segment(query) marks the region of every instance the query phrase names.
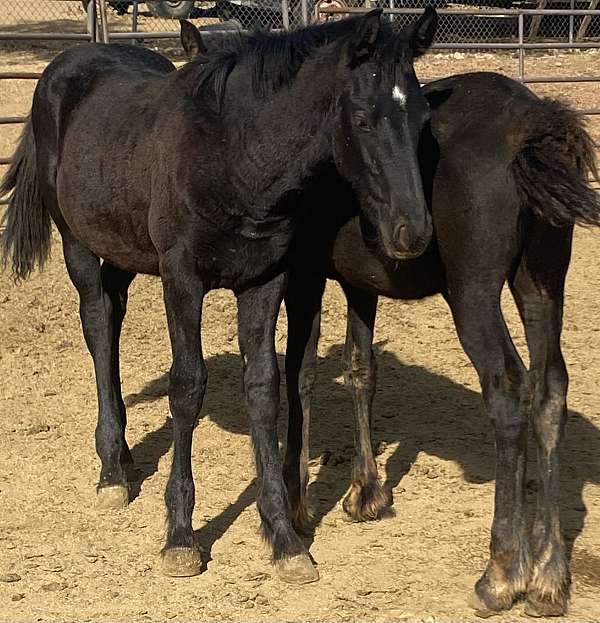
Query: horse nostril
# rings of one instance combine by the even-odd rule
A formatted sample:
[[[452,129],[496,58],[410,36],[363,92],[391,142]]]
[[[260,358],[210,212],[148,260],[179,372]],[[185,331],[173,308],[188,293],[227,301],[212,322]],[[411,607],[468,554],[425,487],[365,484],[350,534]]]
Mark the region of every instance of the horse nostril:
[[[394,243],[397,248],[406,251],[410,250],[411,244],[411,238],[409,228],[403,223],[397,225],[394,229],[393,236]]]

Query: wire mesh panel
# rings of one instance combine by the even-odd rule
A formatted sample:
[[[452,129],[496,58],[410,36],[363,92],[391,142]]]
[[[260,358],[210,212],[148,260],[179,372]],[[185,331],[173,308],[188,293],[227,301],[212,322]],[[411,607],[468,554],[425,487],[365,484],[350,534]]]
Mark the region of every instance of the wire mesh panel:
[[[54,33],[58,32],[83,34],[87,32],[86,15],[81,0],[0,0],[0,32],[31,33]]]
[[[420,8],[431,5],[439,9],[450,9],[465,14],[451,15],[440,15],[436,40],[440,43],[479,42],[488,42],[516,40],[518,36],[518,26],[517,17],[510,15],[469,15],[469,11],[475,9],[535,9],[541,7],[547,9],[568,9],[587,10],[594,7],[590,0],[533,0],[529,2],[518,0],[463,0],[459,3],[453,3],[440,0],[319,0],[318,6],[354,7],[369,8],[380,7],[385,9]],[[527,14],[524,21],[526,37],[559,41],[569,41],[600,38],[600,16],[594,16],[589,19],[584,32],[581,28],[584,16],[552,15],[544,15],[537,18]],[[402,24],[413,21],[415,16],[395,15],[389,19],[397,20]]]

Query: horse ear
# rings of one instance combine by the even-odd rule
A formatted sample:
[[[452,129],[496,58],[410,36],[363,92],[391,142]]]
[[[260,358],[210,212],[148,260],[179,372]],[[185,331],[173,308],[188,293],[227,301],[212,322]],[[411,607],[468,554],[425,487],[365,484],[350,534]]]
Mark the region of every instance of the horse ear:
[[[181,34],[181,42],[186,53],[189,59],[193,59],[200,54],[206,54],[207,50],[199,31],[192,23],[186,20],[180,20]]]
[[[382,9],[378,8],[370,11],[356,20],[356,25],[354,33],[350,43],[349,50],[348,65],[353,67],[368,59],[372,54],[375,48],[375,44],[381,28],[381,21]]]
[[[434,38],[438,23],[438,16],[436,10],[431,6],[427,6],[422,16],[415,23],[410,25],[403,29],[401,34],[405,34],[408,38],[409,42],[409,48],[411,49],[413,58],[421,57],[430,47]]]

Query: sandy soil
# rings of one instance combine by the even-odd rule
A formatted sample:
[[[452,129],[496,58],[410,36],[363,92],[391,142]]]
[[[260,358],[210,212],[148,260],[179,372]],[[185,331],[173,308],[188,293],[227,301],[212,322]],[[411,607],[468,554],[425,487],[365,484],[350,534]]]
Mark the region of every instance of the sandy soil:
[[[130,420],[128,438],[140,475],[132,505],[123,512],[98,512],[93,505],[99,465],[93,443],[96,403],[92,366],[80,332],[76,296],[65,272],[58,238],[48,270],[18,287],[0,273],[0,616],[3,621],[97,621],[232,620],[236,621],[475,620],[464,599],[486,563],[493,499],[493,439],[481,403],[476,375],[457,341],[450,314],[439,296],[417,304],[381,300],[376,332],[379,373],[374,432],[380,470],[394,494],[395,516],[372,524],[345,523],[339,503],[349,483],[353,425],[350,400],[342,386],[340,354],[345,322],[343,297],[335,284],[327,287],[313,430],[312,457],[329,450],[337,460],[313,466],[310,496],[316,508],[318,524],[309,545],[323,578],[316,584],[299,588],[279,584],[272,575],[268,553],[260,543],[255,505],[254,470],[241,392],[233,297],[228,292],[211,292],[205,305],[204,342],[210,377],[204,416],[195,434],[194,461],[198,499],[193,523],[211,558],[205,575],[180,581],[161,576],[158,561],[164,528],[163,494],[170,463],[170,421],[167,416],[166,373],[171,363],[159,281],[142,276],[133,283],[122,345],[122,376]],[[562,516],[565,535],[572,546],[573,594],[569,620],[600,619],[600,386],[600,330],[596,324],[600,289],[600,233],[578,230],[568,285],[563,349],[571,374],[569,427],[564,449]],[[517,63],[511,55],[459,55],[435,55],[421,62],[420,74],[435,77],[470,69],[493,69],[513,73]],[[547,55],[532,59],[534,73],[593,71],[599,56],[590,53]],[[1,82],[0,115],[22,114],[29,108],[32,82]],[[0,49],[0,69],[39,70],[53,53],[43,47],[29,51]],[[546,88],[547,93],[565,96],[584,108],[599,105],[598,85],[576,89],[566,85]],[[522,330],[512,303],[507,297],[505,309],[518,347],[524,349]],[[0,155],[9,155],[16,132],[4,126],[0,134]],[[286,326],[282,316],[277,335],[278,352],[284,351]],[[528,485],[531,501],[537,484],[533,468]],[[520,612],[519,608],[498,620],[509,621]]]

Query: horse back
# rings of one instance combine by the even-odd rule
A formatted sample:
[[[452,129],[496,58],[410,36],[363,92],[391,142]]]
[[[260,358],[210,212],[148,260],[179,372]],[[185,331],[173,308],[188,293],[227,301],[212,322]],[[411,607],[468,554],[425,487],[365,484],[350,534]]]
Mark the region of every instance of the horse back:
[[[467,148],[475,150],[477,156],[497,153],[499,149],[501,157],[513,157],[527,133],[529,122],[528,118],[531,111],[539,109],[540,99],[523,85],[505,76],[491,72],[475,72],[453,76],[430,83],[422,89],[431,107],[432,114],[431,129],[442,152],[453,152]],[[490,149],[489,140],[495,140],[494,149]]]
[[[130,105],[135,105],[134,94],[175,69],[172,63],[160,55],[143,48],[117,44],[106,45],[96,44],[84,44],[67,50],[56,57],[45,69],[39,81],[34,94],[32,112],[35,133],[47,144],[54,142],[53,146],[59,153],[74,116],[85,116],[91,131],[96,129],[96,119],[108,119],[118,123],[120,119],[127,118],[130,125],[136,120],[130,118],[131,110],[123,109],[122,100],[130,99]],[[103,131],[110,133],[114,124],[110,123]]]
[[[576,223],[597,224],[597,200],[586,179],[588,173],[594,174],[593,143],[578,113],[560,102],[539,98],[523,85],[507,77],[492,73],[473,73],[450,77],[428,85],[424,90],[432,109],[431,135],[425,149],[431,183],[433,212],[437,238],[448,273],[450,262],[473,264],[473,258],[479,256],[481,265],[492,265],[503,274],[515,266],[537,231],[547,229],[547,225],[568,228]]]

